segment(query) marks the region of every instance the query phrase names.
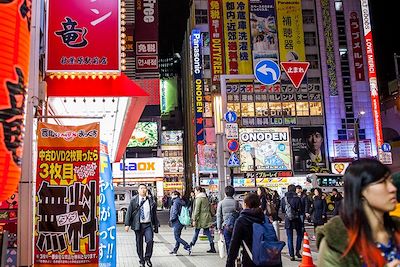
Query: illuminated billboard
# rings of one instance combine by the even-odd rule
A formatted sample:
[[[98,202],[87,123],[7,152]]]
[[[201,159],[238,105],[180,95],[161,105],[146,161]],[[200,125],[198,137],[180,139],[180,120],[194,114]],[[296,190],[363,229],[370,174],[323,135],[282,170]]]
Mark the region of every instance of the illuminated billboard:
[[[240,155],[240,169],[244,172],[254,171],[253,158],[251,151],[253,147],[255,150],[255,167],[256,171],[292,170],[290,140],[289,132],[289,128],[285,127],[277,127],[275,128],[241,128],[239,131]]]
[[[183,143],[183,131],[179,130],[174,130],[176,131],[163,131],[161,134],[161,145],[182,145]]]
[[[136,125],[135,130],[134,130],[127,146],[128,147],[157,147],[158,145],[158,129],[157,122],[138,122]]]

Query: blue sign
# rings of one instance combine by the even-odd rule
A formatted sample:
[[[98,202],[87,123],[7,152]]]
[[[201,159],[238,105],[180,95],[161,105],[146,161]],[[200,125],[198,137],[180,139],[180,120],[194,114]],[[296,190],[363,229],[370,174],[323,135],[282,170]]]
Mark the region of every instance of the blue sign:
[[[238,151],[239,147],[239,144],[237,140],[229,140],[227,144],[228,149],[232,152],[234,152]]]
[[[229,123],[233,123],[237,121],[237,114],[233,111],[229,111],[225,113],[224,117],[225,121]]]
[[[228,161],[227,166],[230,167],[240,167],[240,162],[238,158],[235,153],[232,153]]]
[[[384,143],[383,145],[382,143],[382,148],[383,152],[391,152],[391,145],[388,143]]]
[[[254,70],[255,76],[260,83],[267,85],[272,85],[279,81],[281,75],[281,71],[279,66],[276,62],[266,59],[268,60],[263,60],[257,63]]]
[[[99,266],[116,267],[116,212],[114,198],[114,190],[112,180],[112,176],[111,165],[107,151],[107,145],[105,142],[101,142],[100,163],[100,216],[99,237],[100,241],[99,252]]]

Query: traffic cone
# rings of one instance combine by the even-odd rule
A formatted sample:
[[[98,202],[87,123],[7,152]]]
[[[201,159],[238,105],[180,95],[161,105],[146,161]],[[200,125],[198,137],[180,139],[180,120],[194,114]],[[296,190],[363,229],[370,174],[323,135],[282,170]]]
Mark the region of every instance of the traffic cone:
[[[304,235],[303,246],[302,261],[299,267],[316,267],[313,262],[311,251],[309,242],[309,238],[307,232],[305,232]]]

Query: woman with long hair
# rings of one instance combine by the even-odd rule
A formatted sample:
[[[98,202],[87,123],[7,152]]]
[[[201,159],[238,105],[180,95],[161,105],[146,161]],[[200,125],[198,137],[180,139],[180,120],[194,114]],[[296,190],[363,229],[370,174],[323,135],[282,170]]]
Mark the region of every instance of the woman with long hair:
[[[313,202],[312,200],[310,212],[312,220],[314,227],[314,234],[317,227],[322,225],[325,223],[327,206],[326,201],[323,197],[322,194],[322,190],[319,188],[315,188],[314,191]],[[315,235],[310,239],[315,240]]]
[[[257,194],[260,200],[260,207],[264,213],[265,214],[267,214],[267,208],[269,197],[267,192],[265,188],[261,186],[259,186],[257,190]]]
[[[322,227],[317,228],[317,245],[319,249],[318,266],[323,267],[345,266],[348,267],[354,266],[371,267],[389,267],[400,266],[400,221],[394,217],[389,217],[389,212],[395,208],[396,204],[396,187],[393,185],[390,171],[387,166],[376,160],[370,159],[363,159],[353,162],[348,168],[344,176],[344,199],[343,208],[339,216],[334,217],[326,224]]]

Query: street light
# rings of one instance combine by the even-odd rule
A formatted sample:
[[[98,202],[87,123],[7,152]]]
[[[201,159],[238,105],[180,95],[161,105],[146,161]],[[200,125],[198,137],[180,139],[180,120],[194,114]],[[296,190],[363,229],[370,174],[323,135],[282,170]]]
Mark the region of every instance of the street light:
[[[357,118],[355,118],[354,125],[355,137],[356,145],[355,143],[355,148],[356,152],[357,160],[360,159],[360,155],[359,138],[359,133],[360,123],[360,119],[364,114],[365,116],[365,111],[360,111],[358,114]]]
[[[256,162],[256,154],[255,147],[252,147],[250,151],[251,157],[252,155],[253,163],[253,169],[254,181],[255,187],[257,187],[257,183]]]
[[[217,160],[218,184],[219,200],[222,200],[224,196],[223,194],[225,186],[225,169],[224,138],[224,133],[222,109],[222,99],[220,95],[214,95],[213,99],[214,119],[215,130],[216,138]]]

